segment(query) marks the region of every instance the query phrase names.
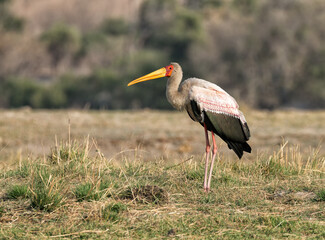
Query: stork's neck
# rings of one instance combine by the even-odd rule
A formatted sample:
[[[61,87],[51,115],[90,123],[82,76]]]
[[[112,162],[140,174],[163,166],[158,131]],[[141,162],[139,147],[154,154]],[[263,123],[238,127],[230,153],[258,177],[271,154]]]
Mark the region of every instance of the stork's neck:
[[[186,96],[184,96],[182,89],[180,86],[181,80],[182,82],[183,73],[181,69],[182,68],[180,68],[173,72],[173,73],[169,78],[167,82],[166,95],[168,100],[174,108],[180,110],[184,108],[186,100]]]

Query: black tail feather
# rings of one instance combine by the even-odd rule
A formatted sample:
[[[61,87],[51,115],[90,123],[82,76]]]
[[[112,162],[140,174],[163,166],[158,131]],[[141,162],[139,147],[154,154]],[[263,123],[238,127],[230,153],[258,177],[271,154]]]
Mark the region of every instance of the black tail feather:
[[[235,152],[239,159],[241,159],[243,155],[243,153],[244,151],[249,153],[251,152],[251,148],[247,142],[242,142],[244,143],[238,142],[236,142],[226,141],[228,145],[229,149],[231,149]]]

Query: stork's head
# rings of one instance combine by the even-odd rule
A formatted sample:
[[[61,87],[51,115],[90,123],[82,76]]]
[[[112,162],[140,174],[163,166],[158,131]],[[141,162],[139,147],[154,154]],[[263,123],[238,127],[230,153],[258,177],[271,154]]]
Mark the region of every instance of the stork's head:
[[[146,75],[136,79],[127,84],[130,86],[137,83],[154,79],[165,77],[170,77],[178,70],[176,69],[180,69],[180,65],[177,63],[171,63],[171,64],[155,71]]]

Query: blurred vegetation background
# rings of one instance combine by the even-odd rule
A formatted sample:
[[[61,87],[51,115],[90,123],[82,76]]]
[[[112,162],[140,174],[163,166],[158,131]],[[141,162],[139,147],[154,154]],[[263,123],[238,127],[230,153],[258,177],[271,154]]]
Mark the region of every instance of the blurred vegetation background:
[[[84,108],[107,109],[153,108],[166,109],[172,108],[165,98],[165,81],[161,80],[127,88],[125,84],[136,78],[175,61],[179,62],[183,67],[185,77],[196,76],[213,82],[225,89],[240,102],[252,107],[272,109],[282,107],[309,108],[325,108],[325,1],[321,0],[143,0],[68,0],[0,0],[0,107],[5,108],[28,106],[35,108]]]

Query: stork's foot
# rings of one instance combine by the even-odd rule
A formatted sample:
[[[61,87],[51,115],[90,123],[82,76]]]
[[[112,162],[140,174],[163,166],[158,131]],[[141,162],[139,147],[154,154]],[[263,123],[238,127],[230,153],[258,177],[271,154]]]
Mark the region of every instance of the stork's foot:
[[[209,193],[210,189],[210,188],[205,187],[204,190],[205,193]]]

